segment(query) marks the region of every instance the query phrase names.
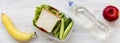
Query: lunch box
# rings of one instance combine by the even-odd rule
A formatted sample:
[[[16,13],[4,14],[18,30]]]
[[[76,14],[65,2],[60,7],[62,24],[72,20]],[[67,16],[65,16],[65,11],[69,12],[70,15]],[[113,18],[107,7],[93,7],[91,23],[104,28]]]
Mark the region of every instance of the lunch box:
[[[71,18],[67,15],[59,10],[58,10],[53,7],[49,5],[42,5],[37,7],[35,12],[35,16],[33,20],[33,25],[38,28],[41,32],[42,33],[46,36],[51,38],[52,39],[56,40],[62,42],[60,41],[64,42],[67,38],[71,32],[71,30],[72,30],[74,25],[74,21],[71,19],[73,18]],[[57,27],[55,27],[54,28],[52,31],[52,32],[47,32],[42,28],[40,28],[40,27],[36,25],[37,20],[39,19],[39,15],[40,15],[42,11],[41,12],[42,8],[47,9],[53,13],[56,14],[62,15],[58,17],[61,17],[60,23],[61,21],[60,25],[61,25],[58,30],[58,31],[56,31],[55,34],[54,31],[57,30],[56,28]],[[62,20],[64,20],[63,23],[64,21],[63,25],[64,23],[64,29],[65,30],[61,29],[63,26],[62,25]],[[59,21],[57,22],[55,26],[58,24]],[[57,34],[59,35],[56,35],[56,33],[57,32],[58,32]],[[55,10],[50,10],[53,9]],[[52,12],[52,11],[53,11],[54,12]],[[56,12],[57,12],[58,13],[56,13]],[[69,23],[68,24],[68,22],[69,22]],[[70,25],[71,25],[71,26],[70,27]],[[64,31],[61,31],[62,30]],[[62,33],[62,34],[61,35],[61,33]],[[62,27],[61,27],[61,26],[62,26]]]

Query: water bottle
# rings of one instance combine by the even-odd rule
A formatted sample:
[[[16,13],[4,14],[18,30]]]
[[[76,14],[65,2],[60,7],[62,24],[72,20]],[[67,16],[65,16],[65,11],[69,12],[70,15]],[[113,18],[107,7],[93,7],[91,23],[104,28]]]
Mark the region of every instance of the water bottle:
[[[104,40],[109,36],[110,30],[109,26],[97,20],[96,17],[93,16],[84,6],[80,6],[76,4],[75,4],[71,1],[67,2],[69,3],[70,8],[74,10],[75,12],[75,16],[76,18],[75,19],[81,27],[82,27],[88,30],[89,32],[90,33],[91,33],[96,37]]]

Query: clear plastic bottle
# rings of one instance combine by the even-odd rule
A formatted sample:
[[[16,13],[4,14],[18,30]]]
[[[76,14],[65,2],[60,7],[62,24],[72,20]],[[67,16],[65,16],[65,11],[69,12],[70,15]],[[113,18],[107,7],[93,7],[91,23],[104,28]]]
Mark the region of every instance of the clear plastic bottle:
[[[70,2],[68,2],[71,9],[72,9],[76,12],[75,13],[76,18],[75,19],[80,25],[81,26],[86,29],[96,37],[104,40],[105,39],[109,36],[110,30],[110,28],[105,24],[97,20],[86,8],[82,6],[78,6],[78,5],[73,3],[71,0]]]

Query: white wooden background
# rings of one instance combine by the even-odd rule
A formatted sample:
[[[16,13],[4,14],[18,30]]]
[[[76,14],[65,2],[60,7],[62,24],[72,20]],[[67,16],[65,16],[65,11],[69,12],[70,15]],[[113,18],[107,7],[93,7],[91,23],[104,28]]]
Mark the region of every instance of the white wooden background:
[[[56,8],[60,10],[65,13],[71,17],[74,17],[71,15],[75,15],[73,14],[75,13],[70,10],[69,9],[67,2],[70,0],[0,0],[0,16],[2,12],[3,13],[6,13],[11,19],[17,28],[18,29],[21,31],[31,33],[35,31],[37,32],[37,38],[30,40],[32,41],[26,42],[24,43],[120,43],[120,19],[116,20],[118,21],[112,22],[108,22],[105,20],[104,19],[102,15],[102,12],[104,8],[108,5],[113,5],[120,9],[120,0],[98,0],[100,1],[94,0],[71,0],[75,2],[75,3],[79,3],[79,4],[84,6],[99,20],[109,25],[112,31],[110,34],[110,35],[107,39],[103,41],[104,40],[98,40],[85,30],[83,29],[79,26],[78,27],[77,21],[75,24],[72,31],[71,32],[70,36],[68,38],[65,42],[58,42],[44,35],[37,29],[32,25],[32,20],[34,16],[34,12],[36,8],[36,6],[38,6],[42,4],[48,4],[55,7]],[[17,41],[8,34],[1,21],[1,17],[0,20],[0,43],[22,43],[24,42],[19,42]]]

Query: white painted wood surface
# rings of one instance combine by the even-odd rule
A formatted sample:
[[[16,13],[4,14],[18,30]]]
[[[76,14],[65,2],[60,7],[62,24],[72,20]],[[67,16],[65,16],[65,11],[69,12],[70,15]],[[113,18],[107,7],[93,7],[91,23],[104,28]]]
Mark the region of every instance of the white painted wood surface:
[[[44,35],[37,29],[32,25],[32,20],[34,16],[34,12],[36,8],[36,6],[38,6],[42,4],[48,4],[55,7],[56,8],[60,10],[65,13],[71,17],[72,17],[73,14],[74,16],[74,12],[72,12],[69,8],[67,2],[70,0],[0,0],[0,16],[2,12],[3,13],[6,13],[11,19],[17,28],[18,29],[24,32],[26,32],[30,33],[36,31],[37,33],[37,38],[33,39],[32,40],[28,42],[24,42],[25,43],[120,43],[120,19],[116,20],[118,21],[112,22],[108,22],[105,20],[104,19],[102,15],[102,12],[104,8],[108,5],[113,5],[120,9],[120,0],[98,0],[100,1],[94,0],[72,0],[76,3],[80,3],[79,4],[84,6],[99,20],[109,25],[110,26],[112,31],[110,35],[105,41],[101,40],[96,40],[96,38],[94,37],[89,33],[85,30],[83,29],[76,23],[75,24],[72,31],[71,32],[70,36],[68,38],[65,42],[58,42],[55,40],[51,39],[48,37]],[[1,21],[1,17],[0,19],[0,43],[20,43],[20,42],[17,41],[8,34]],[[23,43],[22,41],[21,43],[22,43]]]

